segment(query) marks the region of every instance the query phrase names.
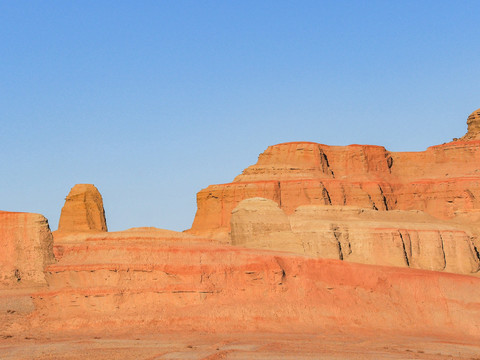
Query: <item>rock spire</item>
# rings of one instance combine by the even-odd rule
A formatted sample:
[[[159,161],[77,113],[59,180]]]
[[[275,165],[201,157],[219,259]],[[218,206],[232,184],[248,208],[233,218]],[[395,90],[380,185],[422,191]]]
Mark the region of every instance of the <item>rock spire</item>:
[[[94,185],[90,184],[76,184],[71,190],[66,199],[64,207],[62,209],[59,223],[58,230],[64,232],[107,232],[107,228],[102,196]]]
[[[478,109],[471,113],[467,119],[467,124],[468,128],[467,132],[462,138],[462,140],[480,140],[480,109]]]

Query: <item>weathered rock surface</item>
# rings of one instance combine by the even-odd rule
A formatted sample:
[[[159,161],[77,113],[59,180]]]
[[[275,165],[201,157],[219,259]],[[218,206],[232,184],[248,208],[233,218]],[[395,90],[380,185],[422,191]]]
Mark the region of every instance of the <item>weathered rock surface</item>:
[[[232,213],[231,222],[231,244],[240,246],[292,252],[315,257],[336,259],[367,264],[408,267],[420,269],[451,272],[463,274],[479,275],[480,265],[479,251],[480,245],[476,237],[464,230],[461,224],[446,223],[421,211],[378,211],[347,206],[308,205],[298,207],[288,218],[274,201],[255,198],[242,201]],[[281,219],[281,229],[276,224],[274,219]],[[268,203],[271,210],[266,212],[264,203]]]
[[[408,210],[420,210],[441,220],[467,219],[468,215],[456,216],[480,210],[480,138],[477,138],[480,116],[476,110],[468,119],[468,134],[460,140],[432,147],[423,152],[391,152],[380,146],[361,145],[331,146],[309,142],[286,143],[268,147],[259,157],[257,164],[249,167],[231,183],[209,186],[197,194],[197,212],[190,233],[212,237],[228,243],[232,212],[242,200],[254,197],[262,197],[276,202],[286,215],[291,216],[300,205],[314,205],[353,206],[377,211]],[[465,220],[463,229],[475,238],[479,233]],[[438,269],[440,265],[429,266]],[[332,253],[326,257],[334,257]]]
[[[276,350],[272,357],[281,358],[287,355],[279,350],[279,339],[285,337],[286,344],[304,347],[303,342],[311,344],[305,358],[318,358],[325,346],[341,345],[334,336],[356,343],[369,344],[356,349],[363,354],[372,350],[372,359],[391,350],[386,348],[376,349],[381,344],[394,344],[403,335],[410,345],[402,348],[401,359],[412,347],[411,342],[420,339],[435,339],[432,343],[436,359],[448,359],[450,352],[442,355],[437,344],[442,341],[452,344],[456,358],[466,358],[480,339],[480,279],[470,276],[395,267],[365,265],[330,259],[320,259],[274,251],[236,247],[182,233],[152,228],[136,228],[121,232],[71,233],[56,232],[54,249],[58,262],[45,267],[47,285],[28,294],[30,310],[28,316],[12,312],[9,303],[17,301],[19,297],[4,295],[6,307],[0,307],[0,341],[10,342],[2,347],[14,360],[26,349],[37,358],[63,357],[72,347],[71,340],[90,339],[97,349],[103,339],[108,338],[112,341],[104,344],[104,359],[119,355],[134,341],[135,349],[129,349],[129,356],[151,346],[153,333],[163,339],[173,333],[192,339],[192,334],[206,333],[232,340],[231,334],[253,333],[259,337],[272,332],[277,340],[260,353]],[[281,211],[274,202],[253,198],[242,207],[247,217],[257,208],[255,202],[261,202],[262,214],[270,217],[273,233],[287,233],[294,229],[284,221],[271,217]],[[211,345],[222,352],[206,353],[232,359],[240,355],[222,342]],[[291,221],[298,211],[316,212],[314,208],[299,210],[287,220],[303,231],[309,230],[308,216],[300,216],[307,222]],[[196,354],[198,346],[187,354],[173,353],[167,356],[205,358],[204,352]],[[261,236],[265,235],[258,219],[245,228]],[[163,348],[142,359],[164,356],[168,352]],[[346,217],[358,216],[355,209],[342,208]],[[80,358],[82,353],[76,343],[71,359]],[[324,219],[338,219],[329,206]],[[319,334],[322,338],[306,339],[306,334]],[[424,340],[413,348],[425,351]],[[70,341],[53,348],[52,341],[66,341]],[[99,353],[84,349],[93,359]],[[430,359],[430,355],[416,354],[416,358]],[[379,332],[384,336],[383,342],[377,342]],[[347,351],[342,357],[355,358]],[[421,229],[422,218],[415,217]]]
[[[237,245],[247,247],[273,249],[289,251],[296,253],[304,253],[302,243],[295,239],[292,232],[289,219],[274,201],[262,198],[251,198],[243,201],[233,210],[232,214],[231,241],[232,245]]]
[[[260,357],[278,358],[427,359],[476,359],[480,348],[480,282],[479,273],[480,195],[480,139],[476,138],[475,118],[469,120],[469,138],[414,153],[392,153],[379,146],[329,146],[312,143],[287,143],[268,148],[255,165],[245,170],[233,183],[209,187],[198,195],[198,211],[190,234],[152,228],[136,228],[108,234],[100,195],[93,185],[76,185],[68,196],[54,240],[52,259],[52,237],[45,219],[37,214],[0,213],[0,239],[5,250],[0,255],[0,346],[6,359],[97,358],[178,358],[229,359]],[[197,344],[199,333],[219,340]],[[253,338],[246,343],[238,337],[247,334]],[[278,350],[287,346],[289,353]]]
[[[102,196],[94,185],[90,184],[76,184],[71,190],[66,199],[64,207],[62,209],[58,227],[58,231],[63,232],[107,232],[107,227]]]
[[[1,246],[0,257],[0,288],[14,288],[46,285],[44,270],[46,266],[54,262],[53,247],[53,239],[49,227],[47,219],[39,214],[0,211],[0,242]]]
[[[479,140],[480,138],[480,108],[475,111],[471,113],[467,120],[468,129],[467,134],[461,139],[464,140]]]
[[[35,309],[32,294],[48,286],[44,271],[46,267],[55,261],[53,251],[53,241],[47,220],[39,214],[0,211],[0,327],[0,331],[7,334],[11,331],[28,328],[27,319]]]
[[[29,318],[28,328],[19,330],[22,336],[64,336],[83,334],[95,336],[126,334],[147,334],[153,331],[199,331],[213,333],[241,332],[246,331],[292,333],[339,333],[348,334],[375,332],[394,335],[458,337],[480,339],[480,280],[474,277],[418,270],[357,264],[328,259],[317,259],[269,251],[221,245],[209,239],[201,239],[183,234],[142,229],[115,233],[95,234],[77,236],[77,243],[56,241],[57,253],[61,253],[59,262],[46,267],[48,288],[32,295],[36,310]]]

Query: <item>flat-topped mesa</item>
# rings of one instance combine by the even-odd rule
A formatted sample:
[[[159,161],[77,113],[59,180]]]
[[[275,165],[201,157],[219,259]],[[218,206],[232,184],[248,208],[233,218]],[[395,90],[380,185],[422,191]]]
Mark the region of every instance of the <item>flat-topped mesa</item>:
[[[62,209],[58,227],[58,231],[65,232],[107,232],[107,228],[102,196],[94,185],[90,184],[76,184],[71,190],[66,199],[64,207]]]
[[[324,179],[341,179],[347,177],[354,177],[358,180],[367,180],[389,177],[392,161],[389,153],[384,147],[369,145],[331,146],[310,142],[291,142],[270,146],[260,155],[256,164],[249,167],[236,177],[234,182],[245,182],[269,180]]]
[[[480,140],[480,109],[478,109],[471,113],[467,119],[467,123],[468,127],[467,133],[460,139],[463,140]]]
[[[197,212],[190,232],[197,235],[214,237],[227,242],[232,210],[244,199],[260,197],[275,201],[286,214],[291,215],[300,205],[325,205],[354,206],[375,210],[420,210],[441,219],[452,219],[458,211],[471,211],[480,208],[480,132],[480,109],[471,114],[468,120],[468,134],[456,141],[430,147],[423,152],[391,152],[381,146],[367,145],[332,146],[311,142],[292,142],[269,146],[259,157],[257,163],[247,168],[230,183],[209,186],[197,193]]]

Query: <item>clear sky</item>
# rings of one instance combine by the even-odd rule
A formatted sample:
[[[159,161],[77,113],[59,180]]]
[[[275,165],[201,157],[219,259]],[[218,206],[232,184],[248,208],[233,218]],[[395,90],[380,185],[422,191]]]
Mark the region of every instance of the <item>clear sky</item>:
[[[0,1],[0,210],[38,212],[47,217],[55,231],[66,194],[75,183],[94,183],[103,195],[109,230],[121,230],[136,226],[152,226],[180,231],[191,226],[196,208],[196,193],[211,184],[229,182],[270,145],[290,141],[312,141],[331,145],[366,144],[382,145],[393,151],[419,151],[464,135],[467,116],[480,106],[480,60],[478,54],[480,39],[480,1],[278,1],[98,1]]]

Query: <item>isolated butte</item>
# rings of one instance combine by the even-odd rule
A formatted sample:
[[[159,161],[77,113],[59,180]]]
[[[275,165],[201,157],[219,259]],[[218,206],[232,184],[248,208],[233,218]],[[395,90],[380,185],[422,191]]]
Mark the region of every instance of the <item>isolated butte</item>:
[[[108,232],[106,222],[102,196],[96,187],[91,184],[76,184],[71,190],[66,198],[65,203],[62,209],[58,227],[58,231],[65,232]]]

